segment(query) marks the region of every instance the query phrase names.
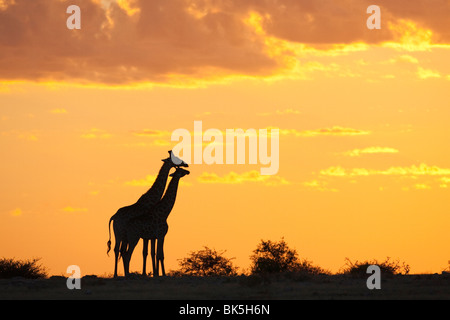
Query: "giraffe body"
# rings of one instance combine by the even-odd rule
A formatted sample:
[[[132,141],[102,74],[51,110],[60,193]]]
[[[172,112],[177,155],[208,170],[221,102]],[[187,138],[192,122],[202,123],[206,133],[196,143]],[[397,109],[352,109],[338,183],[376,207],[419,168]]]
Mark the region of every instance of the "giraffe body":
[[[170,157],[162,160],[164,162],[155,181],[150,189],[138,199],[138,201],[132,205],[120,208],[109,220],[109,230],[112,221],[114,221],[113,228],[116,243],[114,248],[115,258],[114,277],[117,277],[117,265],[120,254],[123,254],[126,250],[126,227],[129,221],[142,215],[150,213],[154,205],[160,200],[163,195],[170,169],[179,165],[186,166],[188,165],[178,158],[179,162],[176,165],[173,160],[174,157],[169,150]],[[149,239],[144,238],[143,261],[143,274],[146,274],[146,260],[148,253],[148,243]],[[108,248],[107,254],[110,251],[111,243],[110,239],[107,244]],[[110,234],[111,239],[111,231]]]
[[[132,253],[140,238],[151,240],[151,250],[153,270],[154,277],[159,275],[159,265],[161,265],[162,275],[165,275],[164,264],[164,258],[163,247],[164,239],[168,231],[168,226],[167,219],[173,208],[175,202],[180,178],[186,175],[190,172],[181,168],[177,168],[175,172],[171,174],[172,178],[163,197],[153,208],[150,214],[143,215],[129,220],[126,229],[127,250],[123,256],[125,275],[129,275],[129,264]],[[155,253],[155,244],[157,240],[157,249]]]

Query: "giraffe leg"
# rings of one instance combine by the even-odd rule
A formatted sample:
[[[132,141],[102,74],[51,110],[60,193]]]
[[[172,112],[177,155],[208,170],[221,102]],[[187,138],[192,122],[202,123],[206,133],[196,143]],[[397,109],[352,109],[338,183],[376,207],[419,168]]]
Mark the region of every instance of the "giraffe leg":
[[[125,275],[126,275],[128,268],[127,270],[126,259],[126,254],[128,243],[127,241],[123,240],[122,240],[120,245],[119,252],[119,261],[121,257],[122,259],[124,270]]]
[[[131,258],[133,251],[137,244],[139,240],[139,238],[135,239],[133,239],[128,242],[128,247],[123,257],[124,263],[125,272],[125,276],[127,276],[130,274],[129,270],[129,266]]]
[[[135,241],[134,246],[132,246],[132,242],[128,242],[127,240],[123,240],[121,245],[120,252],[123,262],[125,276],[129,275],[129,265],[131,258],[132,253],[139,239]]]
[[[149,239],[143,239],[143,250],[142,255],[143,253],[143,270],[142,274],[145,275],[146,275],[146,264],[148,253],[148,245]]]
[[[120,246],[120,242],[116,240],[115,247],[114,246],[115,259],[114,274],[114,278],[117,278],[117,267],[119,254]]]
[[[158,266],[159,268],[159,263],[161,264],[161,268],[162,276],[165,276],[164,261],[164,254],[163,250],[164,238],[159,238],[157,244],[157,259],[156,263],[158,275],[159,275],[159,271]]]
[[[156,240],[157,239],[153,238],[151,240],[151,252],[152,266],[153,276],[154,278],[156,273],[157,274],[155,263],[156,256],[155,255],[155,250]]]

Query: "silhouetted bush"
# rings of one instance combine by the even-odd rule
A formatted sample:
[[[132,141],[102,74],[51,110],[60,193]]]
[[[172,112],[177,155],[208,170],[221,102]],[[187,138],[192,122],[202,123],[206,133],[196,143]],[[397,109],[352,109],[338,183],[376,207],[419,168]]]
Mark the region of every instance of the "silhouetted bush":
[[[32,279],[43,278],[47,277],[47,272],[46,274],[45,268],[38,264],[39,258],[28,260],[16,260],[12,259],[2,258],[0,261],[0,278],[6,279],[4,278],[22,277]]]
[[[294,249],[290,249],[283,238],[278,242],[274,242],[270,240],[261,240],[257,247],[253,252],[254,253],[250,258],[253,264],[251,266],[251,274],[272,273],[293,272],[307,274],[313,274],[330,273],[317,266],[313,266],[311,262],[305,259],[304,260],[300,260],[297,253]]]
[[[195,252],[191,252],[187,258],[181,259],[179,261],[180,269],[172,272],[172,275],[179,276],[183,275],[194,276],[233,276],[237,275],[237,267],[233,266],[231,260],[234,258],[227,258],[222,255],[226,252],[218,252],[214,249],[211,249],[205,246],[204,249]]]
[[[402,262],[401,265],[399,260],[393,261],[392,262],[388,256],[384,262],[380,262],[375,259],[362,262],[357,261],[353,262],[348,258],[345,259],[346,263],[343,269],[342,273],[355,276],[367,276],[367,268],[371,265],[375,265],[379,266],[382,274],[393,275],[408,274],[410,270],[410,266],[404,262]]]

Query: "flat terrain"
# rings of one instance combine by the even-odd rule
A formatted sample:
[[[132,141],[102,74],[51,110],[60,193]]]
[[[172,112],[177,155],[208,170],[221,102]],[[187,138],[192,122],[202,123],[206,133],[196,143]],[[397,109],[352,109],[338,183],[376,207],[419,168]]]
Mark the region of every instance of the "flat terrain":
[[[53,277],[33,280],[20,278],[6,279],[0,279],[0,299],[130,299],[197,300],[215,300],[228,299],[232,300],[247,299],[279,300],[305,299],[450,299],[450,274],[431,274],[429,275],[402,275],[381,277],[381,290],[369,290],[366,285],[367,278],[363,277],[359,278],[341,275],[322,275],[312,276],[290,275],[263,277],[250,276],[224,277],[220,278],[180,277],[151,278],[136,275],[129,279],[121,277],[116,279],[93,276],[88,276],[81,278],[81,290],[69,290],[66,286],[66,279],[62,277]]]

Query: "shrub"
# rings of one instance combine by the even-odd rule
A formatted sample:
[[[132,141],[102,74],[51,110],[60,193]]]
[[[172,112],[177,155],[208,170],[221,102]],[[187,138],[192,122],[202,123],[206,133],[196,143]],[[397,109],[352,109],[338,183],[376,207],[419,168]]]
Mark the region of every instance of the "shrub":
[[[380,262],[375,259],[371,260],[367,260],[363,262],[355,261],[354,263],[348,258],[345,259],[346,263],[343,269],[342,273],[357,276],[367,276],[367,270],[368,266],[372,265],[376,265],[380,267],[381,274],[395,275],[402,274],[408,274],[410,270],[410,266],[404,262],[400,264],[399,260],[393,261],[392,262],[388,256],[384,262]]]
[[[306,259],[300,260],[297,253],[294,249],[290,249],[283,238],[278,242],[274,242],[270,240],[261,240],[256,249],[253,251],[254,253],[250,258],[252,262],[251,271],[252,274],[270,273],[293,272],[299,272],[309,274],[313,274],[328,273],[328,272],[319,267],[311,265],[313,264]]]
[[[222,255],[226,252],[219,252],[214,249],[211,249],[205,246],[204,249],[195,252],[191,252],[188,257],[179,260],[180,269],[173,272],[173,275],[203,276],[233,276],[237,275],[237,267],[233,266],[231,260],[234,258],[227,258]]]
[[[22,277],[32,279],[43,278],[47,277],[47,272],[46,274],[45,268],[38,264],[40,258],[36,258],[29,260],[19,260],[4,258],[0,259],[0,278],[6,279],[4,278]]]

